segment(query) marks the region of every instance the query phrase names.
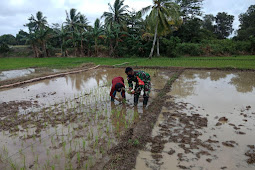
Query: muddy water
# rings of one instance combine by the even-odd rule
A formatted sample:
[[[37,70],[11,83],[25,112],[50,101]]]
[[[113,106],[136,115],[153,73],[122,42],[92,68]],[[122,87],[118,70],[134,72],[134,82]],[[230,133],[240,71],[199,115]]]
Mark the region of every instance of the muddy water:
[[[25,77],[31,75],[35,75],[45,73],[54,72],[52,73],[56,72],[60,72],[62,70],[54,69],[45,69],[35,68],[37,69],[33,68],[29,68],[27,69],[16,70],[4,71],[0,71],[0,81],[12,79],[16,78]]]
[[[8,169],[25,167],[34,169],[38,168],[51,169],[68,169],[94,166],[106,151],[117,143],[119,137],[126,128],[139,119],[139,113],[143,112],[142,101],[142,96],[138,107],[133,108],[133,96],[128,94],[126,104],[120,104],[119,102],[111,103],[109,94],[112,78],[118,76],[126,77],[123,69],[97,69],[86,72],[48,80],[27,84],[21,87],[10,89],[0,91],[0,105],[5,103],[1,109],[0,120],[0,127],[1,131],[0,136],[0,157],[3,163],[0,163],[0,168]],[[157,92],[164,87],[165,83],[169,79],[167,71],[150,70],[146,70],[152,76],[152,84],[151,99],[156,96]]]
[[[154,150],[155,143],[148,143],[146,149],[141,151],[137,159],[136,169],[182,169],[186,168],[191,169],[255,169],[255,164],[247,164],[249,157],[244,154],[251,149],[247,146],[255,144],[255,79],[254,72],[235,72],[235,73],[220,71],[193,71],[189,70],[184,72],[173,85],[172,90],[168,95],[169,96],[156,124],[152,133],[152,139],[157,140],[161,143],[162,150]]]
[[[56,78],[28,84],[22,87],[4,90],[0,90],[0,102],[20,101],[25,100],[31,101],[35,101],[42,105],[47,105],[45,104],[63,101],[67,98],[71,98],[75,96],[79,95],[83,92],[85,95],[89,94],[93,91],[94,92],[99,89],[103,91],[110,91],[111,79],[117,76],[122,76],[126,80],[126,76],[123,69],[97,69],[77,74],[74,74],[59,78]],[[146,70],[152,74],[152,86],[151,97],[154,97],[157,91],[163,88],[167,79],[170,78],[163,72],[159,72],[155,70]],[[131,95],[127,94],[127,99],[130,99]],[[126,87],[128,87],[127,81],[125,80]]]

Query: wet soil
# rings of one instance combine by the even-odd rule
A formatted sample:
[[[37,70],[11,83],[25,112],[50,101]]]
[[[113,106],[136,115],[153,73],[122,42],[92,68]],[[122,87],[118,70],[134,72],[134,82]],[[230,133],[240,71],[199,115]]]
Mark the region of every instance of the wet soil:
[[[20,168],[24,167],[34,169],[40,168],[57,169],[178,169],[228,169],[254,169],[254,133],[255,107],[252,99],[255,89],[254,77],[252,73],[246,72],[239,72],[233,73],[229,72],[190,70],[181,74],[183,70],[174,69],[162,70],[147,70],[153,77],[151,98],[149,108],[142,108],[142,97],[137,108],[133,107],[132,96],[128,95],[126,104],[110,103],[109,98],[109,91],[112,78],[120,74],[124,77],[123,69],[101,69],[93,71],[29,84],[17,88],[0,91],[0,108],[5,110],[0,118],[0,139],[1,169],[10,169],[14,166]]]
[[[1,169],[22,168],[27,168],[66,169],[75,169],[86,168],[91,169],[95,164],[99,164],[103,158],[105,160],[109,159],[106,152],[120,141],[120,137],[134,124],[140,120],[141,115],[144,111],[141,101],[135,109],[133,105],[132,95],[127,94],[127,100],[126,104],[121,104],[117,101],[113,103],[110,102],[109,93],[112,78],[120,75],[125,77],[124,69],[105,69],[100,68],[95,70],[68,76],[27,84],[17,88],[0,90],[0,106],[1,110],[0,129],[0,144],[1,146],[0,153],[2,160],[0,167]],[[172,70],[155,70],[151,69],[146,71],[153,77],[150,104],[157,94],[162,89],[172,73]]]
[[[247,160],[248,165],[249,164],[254,164],[255,162],[255,146],[253,145],[248,145],[249,150],[244,154],[250,158]]]
[[[110,160],[102,161],[102,165],[95,166],[94,169],[99,169],[102,167],[105,169],[131,169],[135,167],[136,158],[138,154],[139,149],[142,149],[146,144],[148,142],[152,140],[150,134],[152,130],[154,125],[156,122],[163,105],[162,105],[166,99],[165,94],[171,90],[171,86],[175,79],[181,74],[182,70],[172,70],[168,75],[172,77],[165,86],[160,92],[156,99],[150,105],[147,110],[140,115],[140,120],[129,129],[121,138],[119,144],[111,149],[108,153],[110,157]],[[157,141],[157,139],[153,139],[157,142],[154,145],[154,152],[156,153],[162,149],[162,141]],[[154,157],[156,159],[160,159],[160,155],[155,154]]]
[[[184,72],[174,83],[171,92],[166,95],[167,97],[151,136],[152,140],[145,145],[140,151],[136,161],[136,165],[135,169],[226,169],[254,169],[254,155],[253,144],[255,143],[254,128],[254,106],[253,97],[255,94],[255,80],[252,72],[237,72],[237,73],[213,71],[202,71],[190,70]]]

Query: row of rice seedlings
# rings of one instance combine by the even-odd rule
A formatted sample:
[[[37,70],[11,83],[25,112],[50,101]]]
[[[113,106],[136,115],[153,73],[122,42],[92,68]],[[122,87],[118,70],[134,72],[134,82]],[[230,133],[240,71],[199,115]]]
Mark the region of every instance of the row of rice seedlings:
[[[83,105],[85,101],[86,100],[80,99],[79,103],[80,103],[78,107],[76,104],[72,102],[72,104],[66,106],[70,106],[73,107],[77,109],[77,107],[80,108],[82,107],[82,103]],[[51,116],[53,116],[54,112],[57,108],[56,106],[58,105],[55,105],[55,108],[51,107],[49,109],[48,115]],[[95,119],[93,120],[98,120],[99,116],[100,116],[101,112],[97,112],[97,113],[96,115],[96,111],[94,111]],[[99,136],[96,136],[95,145],[95,147],[98,146],[98,139],[100,135],[101,137],[102,133],[101,131],[101,136],[99,133]],[[101,95],[100,94],[100,99],[102,100],[104,99],[103,97],[105,96]],[[54,141],[52,138],[52,145],[54,145]],[[62,109],[63,112],[63,105],[60,106]],[[97,105],[97,101],[95,98],[95,102]],[[108,112],[106,109],[105,114],[106,115],[107,115],[106,113]],[[111,143],[112,139],[111,141],[110,139],[108,143]],[[93,138],[93,134],[92,132],[92,136]],[[107,126],[108,128],[109,129],[109,126]],[[103,150],[102,148],[99,149]],[[39,118],[38,116],[37,120]],[[95,121],[94,121],[95,123],[97,122]],[[118,116],[119,118],[119,113]],[[86,147],[86,142],[85,145]],[[109,130],[107,131],[109,132]],[[57,134],[57,131],[56,132]],[[49,153],[49,150],[48,151]]]

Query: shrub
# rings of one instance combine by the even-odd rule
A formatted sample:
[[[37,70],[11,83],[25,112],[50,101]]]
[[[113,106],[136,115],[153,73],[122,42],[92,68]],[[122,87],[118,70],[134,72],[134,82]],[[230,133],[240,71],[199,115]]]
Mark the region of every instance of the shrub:
[[[6,53],[10,51],[10,49],[8,45],[4,43],[3,42],[0,46],[0,53]]]
[[[162,53],[165,53],[166,56],[171,57],[177,57],[178,55],[177,49],[177,45],[180,43],[180,39],[178,37],[174,37],[172,36],[169,40],[165,38],[162,39],[162,48],[164,49],[160,50],[164,52]]]
[[[182,43],[177,45],[177,50],[180,55],[186,55],[195,56],[199,56],[203,54],[203,51],[201,47],[201,44],[193,43]]]

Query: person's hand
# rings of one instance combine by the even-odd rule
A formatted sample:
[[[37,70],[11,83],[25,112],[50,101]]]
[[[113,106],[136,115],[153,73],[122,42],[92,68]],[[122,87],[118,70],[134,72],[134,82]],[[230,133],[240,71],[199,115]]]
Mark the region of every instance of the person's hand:
[[[120,102],[124,101],[123,100],[123,98],[117,98],[116,100]]]
[[[131,94],[135,94],[135,90],[131,90]]]

